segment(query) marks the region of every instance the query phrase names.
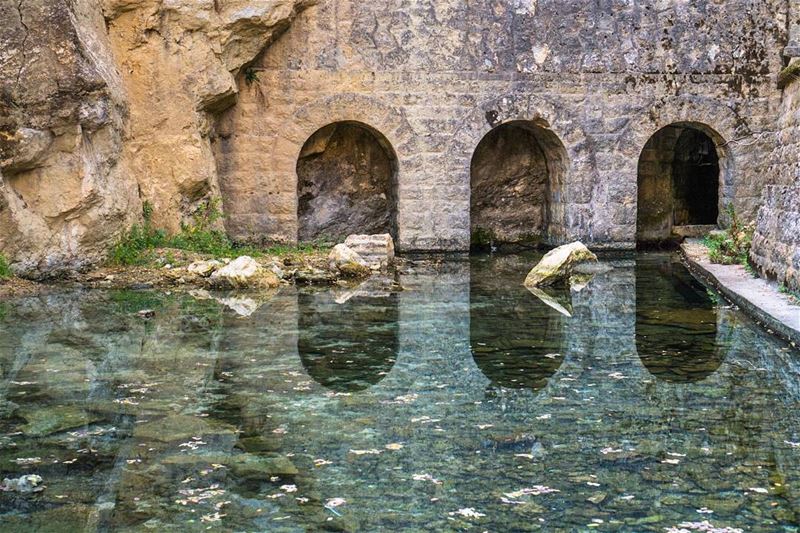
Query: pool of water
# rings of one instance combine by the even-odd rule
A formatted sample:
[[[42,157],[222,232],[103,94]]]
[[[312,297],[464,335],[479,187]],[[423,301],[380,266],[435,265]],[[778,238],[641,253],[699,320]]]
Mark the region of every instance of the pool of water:
[[[287,289],[261,296],[143,292],[72,292],[0,303],[0,479],[39,474],[46,489],[36,493],[0,492],[0,521],[3,531],[189,531],[198,530],[251,531],[797,531],[800,518],[800,353],[772,338],[698,283],[669,255],[651,254],[605,262],[614,269],[598,275],[582,290],[531,294],[521,284],[535,256],[507,256],[410,263],[392,280],[375,279],[356,289]],[[150,320],[137,315],[144,308],[156,311]]]

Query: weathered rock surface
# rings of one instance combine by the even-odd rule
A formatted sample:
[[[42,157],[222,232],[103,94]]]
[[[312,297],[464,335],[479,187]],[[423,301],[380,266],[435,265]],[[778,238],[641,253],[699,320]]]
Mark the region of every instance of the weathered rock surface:
[[[379,235],[349,235],[345,241],[345,245],[352,250],[362,258],[370,269],[377,270],[385,269],[394,262],[395,250],[392,236],[388,234],[381,234]]]
[[[45,489],[42,485],[44,479],[40,476],[35,474],[30,474],[28,475],[24,475],[19,478],[5,478],[2,484],[0,484],[0,491],[7,492],[14,492],[25,493],[40,492]]]
[[[16,272],[38,277],[88,265],[104,257],[109,244],[121,229],[134,220],[142,210],[135,181],[120,158],[127,110],[120,77],[111,57],[111,50],[99,4],[85,0],[29,0],[20,2],[0,2],[0,177],[0,252],[9,257]]]
[[[582,263],[597,262],[597,256],[593,253],[583,244],[579,242],[559,247],[547,253],[544,257],[529,273],[524,283],[527,288],[543,287],[557,285],[567,285],[576,267]]]
[[[281,282],[274,273],[264,268],[255,260],[248,256],[242,256],[232,261],[228,264],[211,274],[209,282],[212,287],[218,289],[270,288],[277,287]]]
[[[800,290],[800,186],[771,186],[766,188],[764,195],[764,204],[759,212],[751,250],[751,260],[762,275],[770,279],[774,279],[795,291]]]
[[[214,272],[223,267],[223,263],[216,260],[209,260],[207,261],[198,261],[194,262],[187,267],[188,272],[205,278],[211,276]]]
[[[47,277],[99,263],[122,231],[141,217],[143,199],[154,205],[154,224],[175,231],[201,200],[218,195],[217,170],[209,141],[215,114],[235,102],[238,89],[234,76],[286,27],[297,13],[316,0],[177,0],[173,1],[85,0],[0,1],[0,252],[10,259],[15,272],[31,277]]]
[[[369,274],[370,270],[368,263],[357,253],[345,244],[337,244],[329,254],[329,264],[331,269],[337,270],[347,277],[356,277]]]

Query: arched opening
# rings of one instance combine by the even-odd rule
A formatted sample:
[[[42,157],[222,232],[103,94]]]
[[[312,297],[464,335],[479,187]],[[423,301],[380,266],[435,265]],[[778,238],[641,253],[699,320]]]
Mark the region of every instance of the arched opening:
[[[640,244],[657,243],[703,235],[718,224],[719,215],[721,166],[723,162],[716,139],[718,135],[705,126],[686,123],[680,123],[665,127],[652,136],[645,146],[640,156],[638,168],[638,195],[637,240]]]
[[[564,334],[567,318],[541,301],[520,285],[510,285],[504,281],[514,277],[523,279],[532,259],[526,255],[496,255],[472,257],[470,292],[470,331],[472,356],[477,366],[491,383],[490,390],[512,389],[536,392],[542,390],[564,362]]]
[[[474,249],[496,248],[506,245],[530,247],[549,242],[556,211],[561,202],[561,186],[568,164],[567,153],[562,143],[552,131],[532,121],[514,121],[496,127],[483,138],[476,149],[471,162],[471,225],[472,245]]]
[[[654,254],[638,258],[636,268],[636,344],[639,358],[650,373],[659,380],[674,383],[689,383],[700,382],[714,374],[724,362],[727,352],[727,342],[718,335],[717,320],[718,313],[704,286],[691,275],[682,264],[675,262],[670,255]]]
[[[396,240],[397,182],[397,159],[388,140],[373,128],[357,122],[339,122],[324,127],[311,136],[302,149],[297,164],[298,190],[298,241],[303,242],[318,241],[337,242],[351,234],[374,234],[391,233]]]
[[[395,364],[399,347],[399,312],[397,294],[391,294],[384,297],[354,296],[343,303],[338,303],[330,291],[318,292],[301,292],[298,296],[299,314],[298,351],[303,365],[311,378],[326,388],[336,392],[357,392],[366,390],[383,380]]]

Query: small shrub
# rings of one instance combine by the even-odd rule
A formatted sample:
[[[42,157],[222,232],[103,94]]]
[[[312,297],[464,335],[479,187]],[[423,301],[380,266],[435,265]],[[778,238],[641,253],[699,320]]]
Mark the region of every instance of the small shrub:
[[[731,220],[731,227],[724,231],[712,233],[703,240],[709,251],[709,257],[712,262],[725,265],[742,264],[752,275],[756,274],[749,262],[749,256],[752,244],[754,230],[752,226],[744,225],[738,217],[732,205],[728,205],[727,210]]]
[[[165,244],[166,236],[164,231],[153,228],[151,222],[153,211],[152,205],[146,201],[143,206],[143,214],[144,222],[142,226],[134,225],[119,241],[112,249],[110,255],[110,263],[120,265],[139,265],[148,261],[147,252]]]
[[[192,217],[192,222],[188,224],[182,224],[180,233],[169,239],[168,246],[183,250],[212,255],[216,257],[234,256],[237,252],[233,244],[225,233],[214,226],[220,221],[223,215],[220,208],[220,203],[219,199],[213,199],[199,207]]]
[[[248,85],[260,82],[258,72],[255,68],[251,67],[245,70],[245,79]]]
[[[153,207],[146,201],[143,208],[144,225],[134,225],[113,248],[110,255],[110,263],[118,265],[143,265],[156,261],[154,251],[159,248],[171,248],[213,256],[217,258],[230,258],[246,255],[257,258],[266,255],[285,256],[323,252],[329,250],[331,246],[321,241],[301,244],[297,246],[277,245],[269,248],[239,245],[232,242],[224,231],[218,229],[218,223],[223,217],[219,200],[215,199],[201,205],[193,215],[189,223],[182,224],[180,233],[169,238],[164,231],[152,227]],[[177,264],[177,259],[172,251],[167,251],[161,263]]]
[[[0,279],[6,279],[12,277],[12,272],[9,264],[6,258],[0,253]]]
[[[779,291],[783,294],[787,295],[793,303],[800,303],[800,292],[793,290],[789,288],[784,284],[779,285]]]

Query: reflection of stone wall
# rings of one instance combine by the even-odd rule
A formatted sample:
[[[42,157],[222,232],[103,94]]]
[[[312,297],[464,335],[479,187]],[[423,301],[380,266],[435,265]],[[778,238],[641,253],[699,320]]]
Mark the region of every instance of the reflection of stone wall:
[[[646,0],[618,6],[574,0],[542,0],[526,7],[510,2],[445,0],[432,2],[325,0],[304,12],[286,33],[257,60],[259,83],[241,83],[239,104],[220,119],[217,148],[229,231],[238,239],[269,237],[290,241],[297,237],[297,157],[307,139],[320,128],[337,120],[359,120],[384,133],[398,155],[398,228],[400,249],[467,249],[470,235],[470,161],[479,142],[495,125],[514,120],[534,120],[560,137],[570,163],[561,192],[551,206],[557,242],[580,238],[595,246],[634,246],[636,230],[637,162],[644,144],[658,129],[678,121],[700,121],[721,134],[732,161],[721,188],[746,218],[753,218],[759,203],[772,138],[757,132],[772,131],[778,95],[773,78],[782,67],[786,4],[783,0],[668,2]]]

